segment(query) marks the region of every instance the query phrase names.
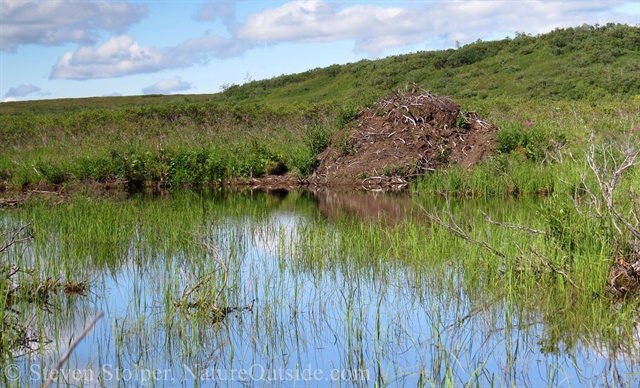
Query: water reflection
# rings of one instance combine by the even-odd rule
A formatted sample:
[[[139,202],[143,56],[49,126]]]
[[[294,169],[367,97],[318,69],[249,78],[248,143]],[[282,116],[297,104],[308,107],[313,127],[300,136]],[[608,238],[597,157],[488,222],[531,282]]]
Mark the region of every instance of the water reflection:
[[[563,339],[547,339],[552,323],[547,312],[540,312],[502,294],[470,289],[468,274],[454,263],[464,252],[453,250],[449,257],[436,259],[436,253],[417,246],[396,247],[392,233],[415,233],[396,222],[376,222],[379,218],[401,222],[415,207],[412,197],[395,195],[321,192],[311,193],[260,192],[230,193],[173,193],[168,201],[138,198],[119,204],[122,227],[135,232],[113,242],[126,241],[126,249],[108,249],[116,257],[103,267],[90,258],[101,255],[90,247],[74,260],[67,273],[95,273],[88,298],[55,304],[53,313],[31,312],[45,336],[54,340],[54,345],[29,358],[17,360],[21,373],[9,386],[35,386],[41,383],[73,337],[101,310],[107,314],[68,362],[58,381],[61,386],[111,387],[150,386],[208,387],[213,386],[452,386],[461,385],[560,386],[593,385],[618,380],[633,383],[636,360],[619,354],[634,354],[635,346],[615,352],[622,345],[575,337],[575,344],[559,350]],[[255,300],[254,309],[234,311],[221,320],[213,320],[209,311],[176,309],[174,302],[202,279],[211,279],[210,288],[202,287],[194,298],[211,297],[221,285],[220,267],[197,244],[198,236],[215,243],[230,269],[223,299],[227,306],[246,306]],[[57,229],[67,221],[48,224],[55,232],[41,234],[50,238],[21,253],[1,258],[40,267],[44,274],[55,259],[73,247]],[[382,228],[388,239],[371,238],[371,242],[354,242],[348,232],[354,228]],[[505,212],[523,205],[502,202],[482,205]],[[463,214],[471,204],[462,202],[459,206]],[[99,216],[101,204],[93,205]],[[350,221],[342,224],[346,212]]]
[[[312,192],[317,201],[319,211],[326,217],[332,219],[336,219],[345,215],[349,215],[365,220],[373,220],[382,219],[394,222],[402,222],[412,209],[412,200],[408,192],[393,193],[389,192],[346,191],[330,190],[325,189]]]

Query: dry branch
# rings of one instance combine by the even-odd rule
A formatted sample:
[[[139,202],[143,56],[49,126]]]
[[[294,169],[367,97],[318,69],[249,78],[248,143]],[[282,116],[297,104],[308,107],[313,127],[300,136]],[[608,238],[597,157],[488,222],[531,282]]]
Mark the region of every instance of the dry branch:
[[[565,272],[556,268],[545,255],[539,252],[532,247],[529,247],[529,250],[535,255],[539,258],[542,259],[543,264],[553,272],[558,274],[562,276],[574,287],[579,288],[574,282],[569,275]]]
[[[615,201],[615,193],[623,174],[628,170],[638,165],[640,154],[640,143],[637,138],[629,136],[623,143],[615,145],[610,143],[595,147],[592,133],[590,140],[591,144],[586,157],[587,164],[597,181],[597,191],[592,189],[583,177],[582,182],[586,192],[598,209],[604,204],[611,215],[610,218],[620,238],[624,238],[623,226],[627,232],[631,233],[636,240],[640,240],[640,230],[638,226],[638,216],[634,208],[632,212],[634,224],[622,214]]]
[[[520,225],[503,223],[494,220],[487,214],[483,211],[480,212],[485,216],[486,221],[492,224],[506,228],[511,229],[528,232],[534,234],[546,235],[547,232],[535,229]]]
[[[497,250],[486,242],[472,237],[456,222],[452,212],[446,211],[450,221],[445,222],[441,217],[435,214],[427,212],[423,207],[422,209],[429,219],[470,243],[477,245],[504,259],[510,259],[507,255]],[[557,268],[553,265],[548,257],[530,246],[528,251],[536,256],[543,264],[553,272],[562,276],[574,287],[579,288],[567,273]],[[534,234],[546,235],[546,232],[519,225],[499,223],[493,220],[484,212],[482,212],[487,222],[504,228],[522,231]],[[525,252],[515,243],[522,256]],[[513,259],[518,261],[518,258]]]
[[[4,240],[6,241],[0,248],[0,253],[5,251],[15,244],[30,240],[34,237],[31,228],[31,223],[27,223],[29,224],[22,225],[16,229],[10,230],[5,232],[0,235],[0,238],[9,237]]]
[[[57,377],[57,371],[60,369],[76,347],[89,332],[97,322],[100,319],[104,316],[104,312],[102,312],[91,321],[85,328],[82,332],[70,346],[61,358],[55,368],[51,370],[51,373],[49,377],[42,387],[43,388],[47,388]]]
[[[427,212],[423,207],[422,209],[430,220],[447,229],[456,235],[460,237],[469,242],[479,246],[504,259],[508,259],[508,256],[492,247],[485,241],[477,240],[472,237],[456,222],[454,217],[451,212],[447,212],[449,218],[449,222],[445,222],[441,217],[435,214]]]

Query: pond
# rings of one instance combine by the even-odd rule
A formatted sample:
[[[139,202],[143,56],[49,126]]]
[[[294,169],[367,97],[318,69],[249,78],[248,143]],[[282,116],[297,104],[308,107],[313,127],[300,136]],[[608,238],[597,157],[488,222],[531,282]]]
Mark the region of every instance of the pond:
[[[31,221],[35,239],[9,248],[0,258],[2,267],[12,264],[23,270],[14,282],[23,287],[33,278],[69,285],[86,281],[87,288],[76,293],[54,288],[43,300],[5,305],[5,316],[19,316],[21,326],[33,341],[7,352],[2,364],[2,385],[13,387],[41,386],[55,370],[54,386],[111,387],[236,387],[532,386],[585,386],[637,384],[638,334],[630,303],[619,303],[601,294],[605,280],[590,292],[579,293],[559,276],[549,279],[518,274],[510,263],[433,225],[425,212],[448,210],[501,249],[515,252],[537,236],[519,236],[486,226],[481,210],[497,219],[534,225],[545,198],[450,200],[388,193],[281,191],[175,191],[166,193],[108,197],[82,196],[62,201],[34,200],[21,209],[0,212],[5,229]],[[59,369],[58,361],[86,326],[100,313],[105,313]],[[602,257],[588,270],[607,274]]]

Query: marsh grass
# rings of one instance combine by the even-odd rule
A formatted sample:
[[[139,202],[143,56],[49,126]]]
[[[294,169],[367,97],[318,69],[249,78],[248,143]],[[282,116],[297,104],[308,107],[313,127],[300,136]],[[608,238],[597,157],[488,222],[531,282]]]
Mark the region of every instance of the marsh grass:
[[[2,116],[0,120],[7,150],[0,158],[0,170],[5,181],[16,187],[42,182],[60,184],[70,181],[119,181],[134,190],[149,185],[171,186],[217,184],[231,178],[258,176],[272,170],[281,162],[289,172],[303,176],[310,173],[315,163],[314,158],[326,145],[329,134],[343,125],[340,107],[333,107],[329,104],[256,107],[242,109],[218,104],[184,104],[115,110],[97,110],[24,116]]]
[[[562,196],[480,199],[416,197],[415,201],[424,208],[442,215],[450,212],[474,238],[491,244],[505,254],[506,259],[454,236],[446,229],[430,222],[418,206],[408,209],[402,223],[382,219],[364,220],[350,215],[329,219],[320,213],[309,194],[290,193],[284,198],[257,192],[236,193],[171,191],[169,199],[136,195],[124,201],[78,197],[55,207],[33,198],[22,210],[2,212],[8,221],[32,220],[36,238],[25,251],[14,251],[3,259],[26,265],[40,273],[74,281],[91,277],[91,302],[109,313],[95,337],[100,349],[88,363],[94,367],[109,365],[140,368],[166,365],[191,383],[193,379],[184,364],[204,374],[214,367],[224,370],[257,364],[268,370],[320,363],[323,369],[367,370],[369,379],[340,383],[351,386],[541,385],[563,384],[564,379],[589,385],[599,378],[614,381],[613,371],[600,368],[604,361],[616,366],[625,379],[635,379],[628,373],[638,350],[636,320],[637,302],[613,300],[605,290],[613,246],[604,226],[577,211]],[[223,292],[217,297],[224,280],[220,267],[195,236],[205,236],[228,266],[228,279]],[[554,233],[537,235],[488,223],[481,209],[496,222],[525,225]],[[56,326],[59,333],[67,332],[64,323],[83,307],[58,303],[53,308],[66,312]],[[246,306],[256,300],[252,310],[233,311],[220,321],[211,313],[214,302],[220,307]],[[190,293],[187,303],[198,301],[200,307],[176,308],[174,303],[202,280],[202,285]],[[566,273],[576,285],[549,269],[548,263]],[[66,348],[62,333],[54,345],[61,352]],[[45,328],[49,321],[44,313],[34,318]],[[547,263],[528,250],[528,246],[545,255]],[[528,374],[535,365],[544,377]]]
[[[287,172],[301,178],[309,175],[316,166],[316,155],[327,146],[329,137],[355,119],[362,108],[371,104],[374,99],[343,102],[238,105],[216,102],[191,102],[112,109],[101,109],[0,116],[0,129],[3,133],[5,151],[0,157],[0,178],[11,188],[31,187],[40,182],[55,185],[68,185],[80,182],[98,182],[123,185],[133,191],[149,186],[172,187],[218,185],[233,179],[244,179],[271,172]],[[489,99],[458,99],[464,109],[477,111],[480,116],[499,126],[497,155],[468,172],[457,168],[428,174],[414,185],[415,192],[428,193],[446,192],[465,196],[546,193],[556,191],[563,180],[575,180],[583,164],[582,156],[592,130],[600,140],[627,132],[638,122],[638,99],[625,99],[595,103],[587,100],[559,101],[530,101],[497,97]]]
[[[484,118],[498,125],[496,154],[468,171],[456,166],[448,169],[427,174],[413,183],[412,192],[417,195],[434,194],[439,195],[462,196],[548,195],[555,192],[570,194],[580,183],[581,176],[587,174],[585,157],[589,147],[589,139],[594,135],[596,143],[628,135],[640,119],[636,104],[606,104],[596,107],[588,103],[574,102],[554,102],[547,105],[530,102],[514,105],[495,100],[486,102],[478,109],[485,114]],[[526,122],[534,123],[527,127]]]

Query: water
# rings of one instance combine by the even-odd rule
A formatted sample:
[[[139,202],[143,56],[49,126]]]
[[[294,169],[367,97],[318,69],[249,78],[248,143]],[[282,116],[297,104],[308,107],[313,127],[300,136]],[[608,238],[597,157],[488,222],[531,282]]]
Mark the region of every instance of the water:
[[[428,236],[407,238],[411,247],[395,248],[393,238],[360,242],[367,229],[397,231],[408,218],[425,225],[418,206],[441,206],[444,201],[415,199],[404,195],[353,193],[173,193],[170,199],[140,196],[118,205],[119,211],[106,210],[101,220],[120,221],[125,231],[105,245],[99,232],[86,233],[87,247],[73,247],[63,230],[69,230],[67,217],[47,224],[51,230],[33,244],[2,256],[3,264],[17,260],[48,272],[53,266],[62,276],[80,273],[90,278],[90,291],[86,297],[59,297],[48,312],[30,306],[25,313],[51,342],[34,353],[5,362],[3,379],[6,386],[41,386],[71,342],[100,311],[106,314],[60,369],[55,381],[61,386],[108,387],[225,387],[266,386],[283,387],[462,386],[582,386],[635,383],[636,361],[633,347],[640,337],[634,325],[623,345],[600,333],[562,332],[554,311],[535,311],[535,302],[488,290],[469,280],[470,272],[459,262],[472,252],[453,248],[447,258],[442,253],[414,247]],[[213,299],[224,282],[224,270],[215,257],[228,266],[227,280],[218,303],[235,309],[221,319],[208,307],[179,307],[175,302],[195,303]],[[494,214],[532,206],[530,201],[500,201],[460,203],[460,208],[480,206]],[[210,243],[217,251],[203,251],[198,242]],[[351,235],[350,228],[363,228],[364,232]],[[105,226],[105,235],[113,235],[115,229]],[[18,219],[20,215],[7,212],[7,219]],[[71,264],[55,266],[55,260]],[[185,297],[201,280],[201,286]],[[87,207],[98,213],[99,205]]]

